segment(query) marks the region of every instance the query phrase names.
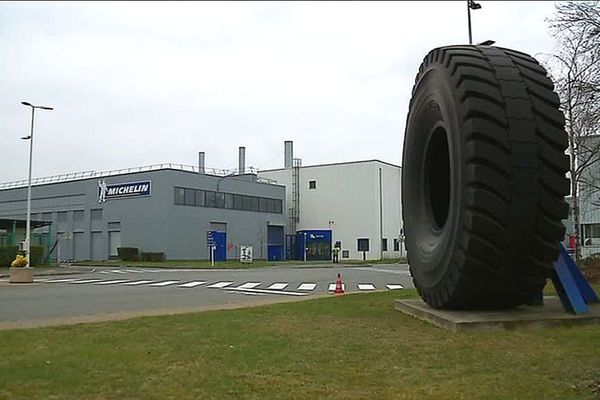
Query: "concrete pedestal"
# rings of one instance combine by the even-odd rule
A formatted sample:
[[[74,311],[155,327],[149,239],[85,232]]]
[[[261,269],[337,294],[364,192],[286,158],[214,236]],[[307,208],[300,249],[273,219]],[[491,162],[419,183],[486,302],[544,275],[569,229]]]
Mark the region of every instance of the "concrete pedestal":
[[[487,331],[514,330],[530,328],[561,326],[568,326],[580,324],[600,324],[600,304],[588,304],[590,310],[588,314],[576,315],[566,312],[563,308],[558,297],[544,297],[544,306],[522,306],[514,309],[493,311],[466,311],[434,309],[420,299],[396,300],[395,305],[396,310],[451,331]]]
[[[9,283],[33,283],[33,268],[29,267],[23,267],[19,268],[9,268],[10,272]]]

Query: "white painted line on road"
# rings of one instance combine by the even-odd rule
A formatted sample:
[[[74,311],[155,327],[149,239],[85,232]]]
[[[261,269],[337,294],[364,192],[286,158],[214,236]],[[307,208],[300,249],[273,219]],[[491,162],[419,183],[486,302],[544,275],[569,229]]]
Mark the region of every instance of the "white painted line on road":
[[[108,272],[114,273],[125,274],[126,272],[122,270],[112,270]]]
[[[207,286],[207,288],[223,288],[228,286],[234,283],[229,281],[227,282],[218,282],[211,285]]]
[[[372,284],[357,284],[358,290],[362,290],[366,291],[370,290],[374,290],[376,289],[374,285]]]
[[[117,284],[127,282],[129,282],[129,280],[111,280],[107,281],[103,281],[95,283],[92,284],[96,285],[104,285]]]
[[[142,280],[138,281],[134,281],[125,283],[122,284],[124,285],[131,286],[135,286],[150,283],[155,282],[152,280]]]
[[[274,283],[267,288],[267,289],[274,290],[280,290],[285,289],[288,285],[288,283]]]
[[[125,270],[125,272],[134,273],[143,273],[143,271],[139,270]]]
[[[242,289],[238,287],[233,287],[235,288],[227,288],[223,290],[236,291],[254,293],[275,294],[295,296],[305,296],[309,293],[300,292],[286,291],[273,290],[263,289]]]
[[[317,284],[313,283],[302,283],[302,284],[298,286],[297,290],[301,290],[310,291],[314,290],[316,288]]]
[[[386,287],[390,290],[404,289],[403,288],[403,286],[399,284],[387,284]]]
[[[237,287],[236,289],[252,289],[260,285],[262,283],[258,282],[247,282]]]
[[[178,287],[185,288],[193,288],[195,287],[203,284],[207,282],[205,281],[193,281],[180,285],[178,285]]]
[[[147,286],[156,287],[162,287],[167,286],[180,282],[175,280],[176,281],[171,280],[173,281],[167,281],[159,282],[152,284],[151,284]]]
[[[101,279],[88,279],[84,280],[77,280],[67,283],[74,284],[84,284],[98,282],[103,280]]]
[[[328,291],[335,291],[336,285],[336,283],[330,283],[328,289]],[[342,283],[342,287],[343,291],[346,291],[346,288],[344,283]]]
[[[74,281],[79,279],[74,278],[70,278],[68,279],[59,279],[49,280],[45,282],[48,283],[62,283]]]
[[[104,274],[108,274],[111,272],[107,271],[101,271],[99,273]]]
[[[395,274],[406,275],[410,275],[410,271],[406,270],[395,270],[378,268],[370,267],[357,267],[353,269],[367,271],[373,271],[386,273]]]

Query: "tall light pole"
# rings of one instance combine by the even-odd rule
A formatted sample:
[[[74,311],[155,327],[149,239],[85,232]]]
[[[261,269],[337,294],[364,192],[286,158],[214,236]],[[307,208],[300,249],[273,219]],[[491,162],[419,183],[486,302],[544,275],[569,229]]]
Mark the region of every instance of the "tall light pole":
[[[467,0],[468,23],[469,44],[472,44],[472,40],[471,19],[471,12],[470,14],[471,9],[473,10],[477,10],[482,8],[482,6],[478,3],[477,3],[472,0]]]
[[[32,166],[33,134],[34,136],[34,121],[35,109],[49,110],[53,110],[53,107],[40,106],[36,106],[24,101],[20,104],[30,107],[32,112],[31,117],[31,128],[30,135],[21,138],[21,139],[30,141],[29,154],[29,165],[28,180],[27,203],[26,230],[25,251],[27,262],[26,268],[30,266],[30,253],[31,231],[31,188]]]

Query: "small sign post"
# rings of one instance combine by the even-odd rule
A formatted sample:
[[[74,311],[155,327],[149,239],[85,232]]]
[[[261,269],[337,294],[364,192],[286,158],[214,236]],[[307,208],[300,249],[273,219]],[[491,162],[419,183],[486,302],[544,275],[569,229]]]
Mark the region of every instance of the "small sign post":
[[[245,263],[252,263],[253,259],[253,254],[252,256],[253,251],[253,247],[248,245],[241,245],[240,248],[240,262]]]
[[[209,249],[211,264],[211,266],[214,266],[215,254],[214,255],[216,246],[212,232],[213,231],[208,231],[207,234],[207,246]]]

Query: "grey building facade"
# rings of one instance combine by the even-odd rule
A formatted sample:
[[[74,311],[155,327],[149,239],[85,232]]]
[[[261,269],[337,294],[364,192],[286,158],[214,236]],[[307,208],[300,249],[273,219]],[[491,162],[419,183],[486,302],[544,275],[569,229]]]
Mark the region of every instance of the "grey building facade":
[[[35,179],[32,191],[32,221],[50,221],[52,224],[33,229],[32,245],[43,245],[51,249],[55,243],[61,260],[105,260],[117,256],[117,247],[136,247],[145,252],[164,252],[168,259],[210,259],[206,232],[221,232],[225,241],[224,258],[238,259],[240,246],[253,246],[253,258],[278,258],[279,246],[284,246],[285,206],[285,187],[259,178],[253,173],[220,175],[205,173],[204,167],[174,166],[170,164],[104,173],[74,174],[55,179],[45,178]],[[26,220],[27,182],[0,184],[0,218],[10,225],[10,220]],[[13,244],[24,239],[23,229],[17,232],[6,229],[0,231],[1,244]]]

